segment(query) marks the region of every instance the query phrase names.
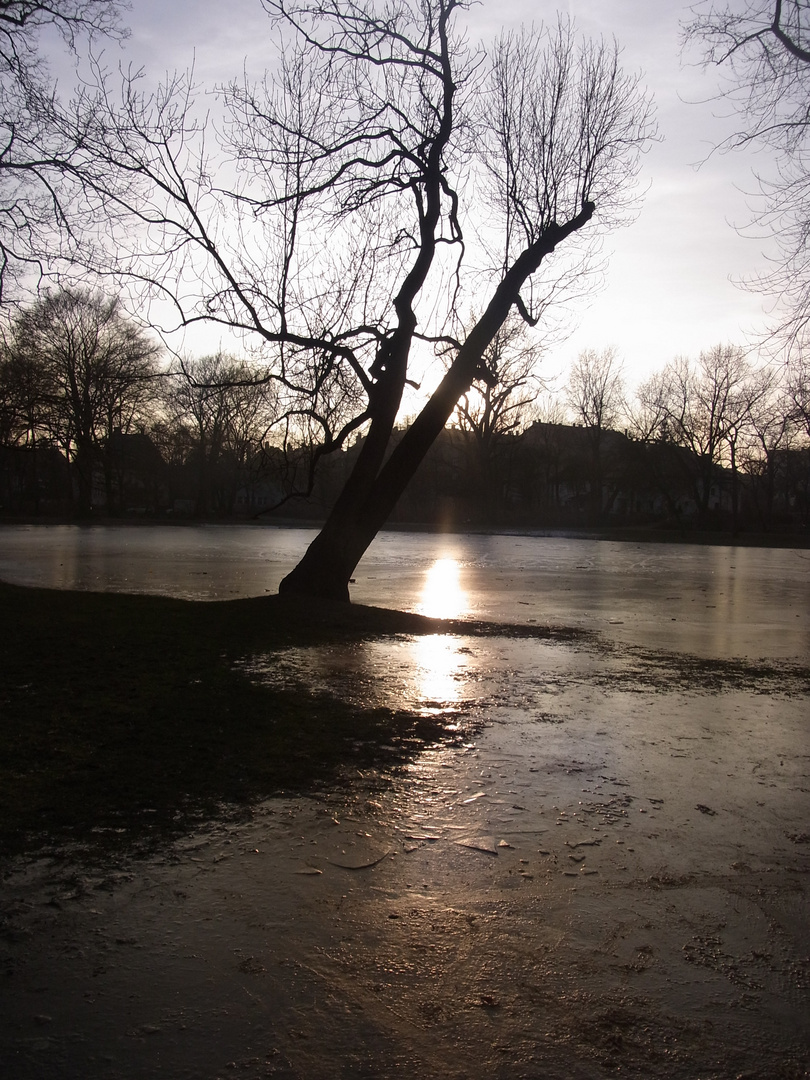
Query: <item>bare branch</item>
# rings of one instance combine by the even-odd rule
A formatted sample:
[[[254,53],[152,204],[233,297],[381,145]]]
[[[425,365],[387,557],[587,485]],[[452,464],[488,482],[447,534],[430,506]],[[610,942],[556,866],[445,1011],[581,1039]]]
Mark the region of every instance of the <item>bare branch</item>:
[[[569,23],[501,39],[489,55],[468,49],[457,25],[467,3],[455,0],[264,0],[280,49],[278,73],[256,81],[245,75],[217,92],[226,120],[216,127],[200,107],[192,73],[176,76],[151,93],[142,73],[121,73],[121,86],[97,63],[93,85],[77,97],[63,137],[82,149],[61,164],[83,194],[89,226],[83,233],[82,265],[137,285],[143,311],[158,323],[167,306],[180,328],[204,321],[252,336],[268,383],[278,394],[279,439],[300,451],[302,434],[308,440],[311,467],[354,432],[362,432],[351,473],[325,528],[297,575],[301,588],[342,592],[356,563],[455,407],[476,380],[490,391],[491,409],[509,415],[490,349],[515,308],[528,324],[538,324],[561,289],[581,293],[599,230],[617,225],[632,214],[640,152],[653,133],[650,105],[636,78],[621,72],[616,45],[581,42]],[[414,345],[429,341],[437,346],[448,369],[438,388],[405,436],[392,448],[405,387],[414,385]],[[460,334],[459,308],[473,293],[486,296],[475,324]]]
[[[723,144],[727,149],[755,145],[768,147],[774,170],[757,177],[758,188],[752,225],[758,236],[764,231],[775,235],[779,251],[769,270],[748,283],[749,287],[771,293],[777,300],[776,336],[790,347],[802,347],[810,319],[810,279],[807,260],[808,238],[807,192],[810,156],[810,27],[805,0],[749,0],[741,7],[700,6],[684,31],[685,43],[699,48],[703,64],[718,67],[725,78],[718,97],[729,102],[739,119],[739,127]]]

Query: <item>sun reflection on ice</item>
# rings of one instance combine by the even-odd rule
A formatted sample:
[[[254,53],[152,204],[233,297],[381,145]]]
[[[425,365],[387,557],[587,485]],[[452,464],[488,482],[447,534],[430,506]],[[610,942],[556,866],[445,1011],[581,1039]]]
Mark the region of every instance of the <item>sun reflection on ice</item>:
[[[403,635],[393,640],[389,638],[287,649],[270,657],[253,657],[246,665],[249,673],[262,681],[280,685],[302,685],[315,693],[325,693],[365,708],[385,707],[417,711],[426,717],[447,713],[448,720],[474,706],[482,691],[480,656],[470,648],[469,636],[447,633],[424,635]],[[468,593],[461,587],[461,564],[455,557],[444,557],[435,561],[426,572],[416,611],[426,617],[452,619],[470,614]]]
[[[469,650],[464,648],[461,640],[451,635],[432,635],[415,639],[411,647],[415,664],[412,697],[425,713],[458,704],[462,698],[462,690],[466,684],[465,671],[468,665]]]
[[[467,593],[461,588],[460,577],[460,563],[454,558],[446,557],[438,560],[428,570],[417,611],[423,615],[434,618],[457,618],[468,611]]]
[[[467,681],[468,652],[457,637],[444,633],[414,639],[411,649],[414,665],[410,695],[423,711],[433,711],[459,704],[462,698],[462,690]],[[452,557],[444,557],[435,561],[428,570],[416,610],[427,617],[449,619],[456,618],[468,612],[468,597],[461,585],[460,562]]]

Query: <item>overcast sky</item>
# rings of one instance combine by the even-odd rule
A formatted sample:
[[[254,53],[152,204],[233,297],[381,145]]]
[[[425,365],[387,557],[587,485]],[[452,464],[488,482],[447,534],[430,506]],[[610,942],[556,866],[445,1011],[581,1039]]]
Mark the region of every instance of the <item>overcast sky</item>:
[[[689,5],[670,0],[561,0],[560,4],[538,0],[485,0],[467,16],[471,38],[496,33],[501,26],[554,19],[558,10],[571,13],[582,31],[616,37],[623,49],[626,68],[642,71],[655,100],[661,141],[652,146],[643,163],[643,183],[650,186],[635,224],[608,238],[610,260],[606,285],[579,314],[577,330],[545,360],[544,372],[561,382],[569,362],[584,348],[614,346],[625,364],[630,384],[637,383],[678,355],[694,355],[721,342],[744,343],[766,326],[766,301],[734,285],[764,268],[768,241],[742,236],[734,229],[750,220],[751,167],[766,168],[767,164],[750,153],[711,154],[714,145],[733,131],[733,119],[718,117],[721,108],[710,100],[718,85],[717,77],[683,61],[680,50],[680,21],[688,17]],[[254,74],[273,60],[272,29],[257,0],[134,0],[127,20],[132,32],[123,53],[157,76],[168,69],[186,68],[194,58],[198,79],[208,84],[240,73],[245,62]]]

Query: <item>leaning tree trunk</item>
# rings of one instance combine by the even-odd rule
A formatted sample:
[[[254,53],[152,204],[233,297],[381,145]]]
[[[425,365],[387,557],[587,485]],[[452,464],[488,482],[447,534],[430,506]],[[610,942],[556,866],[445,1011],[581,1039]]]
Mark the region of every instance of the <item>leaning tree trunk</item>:
[[[451,370],[379,472],[354,498],[341,496],[322,529],[296,567],[280,584],[280,593],[298,593],[326,599],[349,601],[349,581],[359,561],[385,522],[438,435],[446,424],[459,398],[472,381],[471,373],[465,387],[459,373]]]
[[[348,601],[350,578],[363,555],[386,521],[437,437],[444,428],[461,396],[469,390],[484,353],[519,298],[520,289],[560,241],[586,224],[594,214],[594,203],[586,202],[579,213],[563,226],[551,225],[537,241],[523,252],[504,275],[484,313],[470,332],[443,380],[384,464],[376,467],[382,459],[379,445],[371,446],[367,455],[362,452],[327,521],[298,564],[280,583],[279,592],[307,595],[319,598]],[[386,419],[390,434],[395,418],[389,413]],[[373,425],[363,451],[372,437]]]

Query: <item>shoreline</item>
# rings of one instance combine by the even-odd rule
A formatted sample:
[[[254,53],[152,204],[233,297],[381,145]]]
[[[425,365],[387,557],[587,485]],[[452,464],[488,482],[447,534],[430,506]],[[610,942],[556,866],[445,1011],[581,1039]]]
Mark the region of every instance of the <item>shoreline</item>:
[[[557,527],[553,528],[526,526],[443,526],[435,523],[405,522],[390,522],[379,533],[414,533],[438,535],[499,536],[584,540],[645,544],[695,545],[700,546],[810,549],[810,532],[765,532],[743,531],[732,533],[719,530],[693,529],[664,529],[653,525],[641,526]],[[57,516],[0,515],[0,526],[16,527],[137,528],[173,527],[182,528],[235,528],[319,530],[324,521],[301,518],[290,518],[261,521],[251,518],[216,518],[198,519],[127,517],[97,517],[86,519]]]

